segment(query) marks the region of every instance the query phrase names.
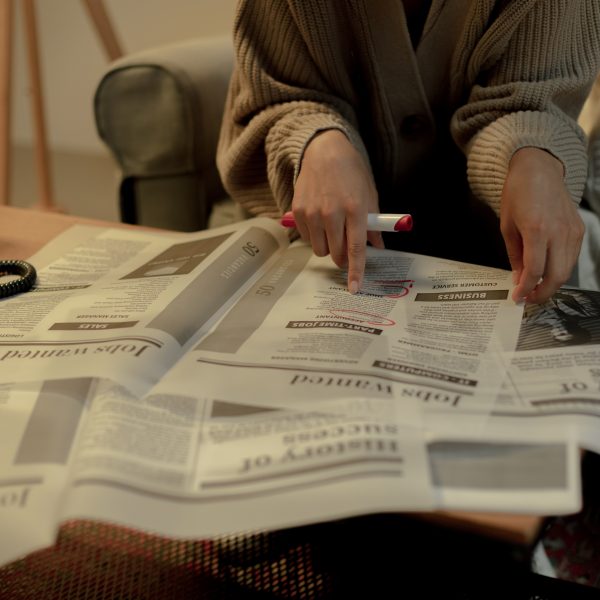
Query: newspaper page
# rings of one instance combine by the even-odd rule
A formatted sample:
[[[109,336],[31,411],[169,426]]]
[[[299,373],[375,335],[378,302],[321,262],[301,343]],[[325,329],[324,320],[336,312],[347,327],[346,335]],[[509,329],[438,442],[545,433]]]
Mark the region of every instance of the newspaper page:
[[[545,503],[550,513],[569,512],[566,506],[571,505],[571,513],[579,510],[581,502],[578,477],[581,449],[600,453],[600,292],[566,288],[559,289],[545,304],[525,306],[515,351],[505,353],[505,371],[507,376],[495,405],[482,429],[485,435],[509,439],[520,438],[525,445],[510,449],[514,466],[503,476],[509,478],[520,477],[527,488],[546,490]],[[461,440],[450,431],[442,444],[434,444],[440,450],[432,468],[433,485],[442,484],[439,491],[444,503],[460,502],[473,507],[482,501],[480,489],[486,479],[478,474],[478,461],[473,457],[491,453],[486,441],[478,454],[465,447],[466,436]],[[463,487],[470,490],[468,500],[458,486],[450,486],[448,477],[439,475],[435,462],[445,463],[454,462],[454,467],[466,483]],[[439,437],[447,426],[439,418],[432,428]],[[570,485],[578,493],[565,497],[559,491]],[[468,415],[462,414],[461,421],[467,425]],[[485,466],[488,474],[492,471],[489,464]],[[453,445],[448,446],[448,439],[454,439]],[[566,465],[563,470],[556,468],[561,464]]]
[[[64,517],[103,518],[173,535],[199,537],[250,530],[280,528],[380,511],[426,510],[434,507],[417,403],[395,403],[386,398],[356,396],[316,402],[301,401],[283,410],[266,398],[259,406],[205,398],[201,389],[194,391],[177,384],[182,381],[172,377],[137,405],[136,422],[119,420],[112,392],[99,397],[93,411],[98,411],[84,431],[74,464]],[[129,442],[115,447],[106,436],[108,423],[118,423]],[[170,442],[158,445],[161,434]]]
[[[580,442],[582,447],[600,453],[600,292],[561,288],[546,304],[526,306],[515,353],[507,358],[509,378],[499,408],[500,414],[543,415],[548,422],[554,417],[561,419],[569,416],[581,431]],[[585,430],[590,431],[595,430],[595,435],[584,435]],[[579,427],[587,422],[588,427]]]
[[[220,311],[235,301],[237,292],[287,243],[287,237],[270,219],[259,219],[242,228],[234,226],[197,234],[170,234],[77,226],[54,242],[49,249],[32,258],[34,265],[42,264],[34,291],[0,302],[0,380],[13,382],[67,378],[76,373],[78,377],[109,377],[140,395],[150,388],[175,361],[192,338]],[[48,264],[48,257],[58,250],[60,254]]]
[[[109,380],[131,401],[131,415],[135,415],[135,403],[164,375],[203,328],[210,329],[212,320],[236,300],[236,296],[288,242],[285,234],[272,220],[260,219],[245,224],[194,234],[174,234],[78,226],[69,229],[31,259],[39,274],[34,291],[0,301],[0,515],[3,534],[0,546],[0,562],[53,542],[62,511],[65,489],[74,452],[97,393],[98,382]],[[122,419],[132,418],[123,412]]]
[[[493,413],[494,421],[504,424],[505,429],[516,426],[522,427],[525,422],[534,421],[538,428],[571,430],[578,446],[589,451],[600,452],[600,292],[562,287],[552,298],[542,305],[528,305],[525,310],[515,351],[506,355],[507,377]]]
[[[257,399],[264,399],[266,380],[270,385],[269,397],[284,405],[303,395],[318,398],[341,396],[350,389],[367,394],[393,389],[400,400],[419,399],[428,433],[427,450],[438,507],[482,510],[571,512],[580,504],[576,441],[561,428],[540,438],[534,428],[516,434],[490,426],[500,383],[505,377],[506,351],[515,349],[523,307],[511,301],[512,283],[507,272],[428,257],[369,250],[365,285],[361,294],[352,297],[345,292],[345,274],[301,247],[292,247],[235,305],[209,335],[196,346],[193,355],[198,373],[220,369],[224,374],[211,392],[221,398],[249,398],[252,390],[258,390]],[[244,382],[253,381],[244,391],[226,371],[238,372],[242,368]],[[557,457],[546,461],[543,471],[539,469],[541,459]]]
[[[344,278],[327,259],[312,257],[309,248],[298,244],[286,251],[248,290],[204,338],[157,384],[149,397],[151,420],[167,423],[161,412],[187,414],[185,453],[186,460],[168,469],[169,458],[160,450],[167,483],[161,487],[155,464],[143,465],[144,457],[129,457],[126,467],[115,462],[114,442],[89,446],[79,453],[67,515],[118,519],[142,527],[177,528],[167,509],[173,476],[187,501],[180,500],[177,511],[186,534],[202,536],[242,528],[268,528],[380,510],[425,510],[430,507],[531,512],[570,510],[579,503],[578,466],[574,443],[560,432],[543,436],[530,432],[509,436],[502,430],[492,432],[488,426],[503,371],[492,362],[495,353],[515,346],[522,309],[510,301],[510,274],[458,263],[370,250],[366,288],[357,298],[346,294]],[[445,310],[430,308],[431,297],[451,303]],[[393,348],[402,343],[419,348],[417,356]],[[443,330],[448,346],[433,345],[437,330]],[[400,363],[397,357],[412,361],[398,370],[379,366]],[[401,459],[402,469],[382,470],[382,465]],[[428,351],[428,370],[412,367],[424,363],[424,348]],[[194,416],[202,415],[197,430],[189,428]],[[133,438],[126,423],[121,439]],[[487,289],[499,287],[502,293],[487,296]],[[408,260],[412,263],[404,273],[397,268]],[[477,282],[477,291],[459,292],[464,289]],[[544,472],[533,478],[546,456]],[[459,420],[462,413],[468,416],[467,426]],[[417,427],[415,401],[421,415]],[[457,360],[448,357],[450,347]],[[326,412],[337,406],[339,413]]]
[[[426,401],[465,407],[477,396],[476,405],[480,410],[484,403],[491,409],[503,376],[501,355],[515,346],[522,309],[511,300],[511,274],[506,271],[429,257],[369,248],[364,285],[359,294],[351,295],[346,290],[345,273],[334,267],[329,258],[319,258],[312,255],[309,247],[300,244],[291,246],[277,262],[236,304],[218,325],[196,348],[200,359],[209,363],[243,366],[268,366],[273,369],[303,367],[313,372],[333,370],[338,373],[377,375],[402,384],[418,383],[431,389]],[[404,394],[417,393],[407,389]]]
[[[508,361],[517,344],[523,307],[511,302],[511,273],[442,259],[369,249],[365,286],[358,295],[347,293],[344,276],[329,259],[314,257],[302,243],[287,247],[287,235],[272,221],[261,219],[199,234],[174,235],[78,227],[57,239],[35,258],[41,276],[35,291],[0,303],[0,482],[2,527],[15,533],[0,548],[1,562],[51,542],[60,520],[76,516],[109,519],[170,535],[201,536],[259,527],[274,528],[374,511],[477,507],[482,510],[521,510],[526,506],[545,513],[544,485],[531,490],[522,477],[501,488],[515,458],[534,470],[539,450],[554,447],[560,459],[546,465],[551,485],[560,482],[550,504],[571,507],[577,495],[571,437],[557,429],[539,438],[506,434],[506,428],[492,428],[499,404],[498,393]],[[493,463],[494,475],[481,485],[466,459],[478,461],[480,475]]]

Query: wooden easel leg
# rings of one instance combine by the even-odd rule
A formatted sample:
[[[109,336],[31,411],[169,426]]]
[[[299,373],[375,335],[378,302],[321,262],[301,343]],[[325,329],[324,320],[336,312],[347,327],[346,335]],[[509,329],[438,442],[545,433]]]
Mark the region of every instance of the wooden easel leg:
[[[33,118],[34,123],[36,167],[38,174],[40,197],[38,207],[44,210],[58,210],[53,201],[50,168],[43,107],[42,91],[39,58],[38,40],[35,13],[34,0],[22,0],[24,12],[25,30],[27,44]]]
[[[86,7],[102,43],[109,60],[113,61],[119,58],[123,55],[122,47],[116,35],[108,14],[105,8],[103,0],[82,0]]]
[[[11,79],[12,41],[12,16],[13,0],[0,0],[0,205],[8,204],[10,191],[10,137]]]

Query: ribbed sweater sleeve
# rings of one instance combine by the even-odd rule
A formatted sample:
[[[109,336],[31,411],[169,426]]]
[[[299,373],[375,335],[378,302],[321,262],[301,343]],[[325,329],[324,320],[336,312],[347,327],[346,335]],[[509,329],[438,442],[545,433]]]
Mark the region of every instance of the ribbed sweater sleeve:
[[[519,0],[506,10],[489,29],[470,57],[466,70],[477,71],[467,102],[455,113],[452,123],[452,131],[456,141],[464,148],[468,158],[468,177],[472,190],[499,212],[501,195],[511,157],[521,147],[532,146],[545,149],[563,162],[567,189],[576,202],[580,199],[584,188],[588,161],[584,136],[576,120],[596,74],[600,68],[600,5],[597,0]],[[487,40],[493,40],[496,48],[488,48]],[[505,46],[497,41],[505,40]]]
[[[340,129],[367,158],[367,153],[356,130],[356,119],[352,108],[335,94],[330,85],[346,71],[334,53],[322,58],[310,53],[305,40],[306,36],[327,36],[330,30],[327,24],[332,9],[329,4],[312,0],[312,18],[321,26],[315,27],[298,20],[303,16],[296,14],[284,0],[244,0],[239,3],[234,24],[234,39],[236,62],[227,100],[217,155],[217,165],[227,192],[253,214],[275,216],[288,209],[292,199],[294,182],[298,173],[304,148],[317,132],[327,129]],[[331,39],[312,40],[311,48],[324,49],[332,48]]]

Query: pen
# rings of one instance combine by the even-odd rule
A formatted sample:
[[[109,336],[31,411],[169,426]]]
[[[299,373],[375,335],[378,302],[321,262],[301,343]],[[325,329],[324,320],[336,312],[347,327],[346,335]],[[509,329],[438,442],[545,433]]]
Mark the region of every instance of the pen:
[[[391,214],[369,213],[367,220],[367,230],[372,231],[401,232],[406,232],[411,231],[413,224],[412,216],[409,214]],[[292,228],[296,226],[295,219],[291,211],[284,214],[280,221],[281,225],[285,227]]]

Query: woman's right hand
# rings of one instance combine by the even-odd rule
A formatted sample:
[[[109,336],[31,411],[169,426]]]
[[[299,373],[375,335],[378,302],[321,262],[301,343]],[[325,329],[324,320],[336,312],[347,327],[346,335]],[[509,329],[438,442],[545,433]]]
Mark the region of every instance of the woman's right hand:
[[[366,258],[366,244],[368,240],[374,247],[384,248],[382,236],[380,232],[367,232],[367,214],[379,212],[378,196],[370,169],[364,158],[341,131],[332,129],[318,133],[306,147],[294,191],[292,209],[298,230],[303,240],[311,244],[314,253],[319,256],[330,254],[337,267],[348,269],[348,288],[351,293],[356,293],[362,285]]]

